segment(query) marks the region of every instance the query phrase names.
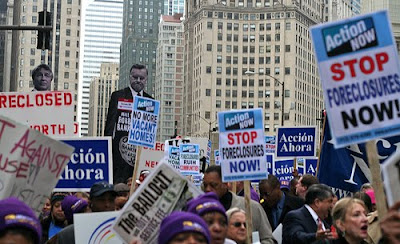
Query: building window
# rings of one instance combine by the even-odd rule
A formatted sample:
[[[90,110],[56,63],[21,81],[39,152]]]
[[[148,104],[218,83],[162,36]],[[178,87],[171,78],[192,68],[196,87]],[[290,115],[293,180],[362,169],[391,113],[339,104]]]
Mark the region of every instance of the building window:
[[[206,69],[206,73],[209,73],[210,74],[212,70],[211,67],[212,66],[207,66]]]
[[[211,89],[206,89],[206,96],[211,96]]]
[[[285,45],[285,52],[290,52],[290,45]]]
[[[221,100],[216,100],[216,108],[221,108]]]
[[[212,22],[207,22],[207,29],[212,29]]]
[[[212,44],[207,44],[207,51],[212,51]]]
[[[69,72],[64,72],[64,78],[68,79],[69,77]]]
[[[221,89],[216,89],[216,96],[219,97],[221,96]]]
[[[285,67],[285,75],[290,75],[290,67]]]
[[[68,82],[64,82],[64,90],[70,89],[69,88],[69,83]]]

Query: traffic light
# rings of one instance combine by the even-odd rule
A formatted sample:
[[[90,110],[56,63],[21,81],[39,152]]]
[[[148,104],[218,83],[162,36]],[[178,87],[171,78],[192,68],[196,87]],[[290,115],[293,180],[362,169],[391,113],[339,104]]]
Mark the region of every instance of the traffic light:
[[[37,45],[37,49],[50,49],[50,41],[51,39],[50,34],[50,30],[38,30],[38,36]],[[51,17],[51,13],[47,11],[42,11],[40,12],[39,13],[39,19],[38,26],[51,26],[52,24]]]

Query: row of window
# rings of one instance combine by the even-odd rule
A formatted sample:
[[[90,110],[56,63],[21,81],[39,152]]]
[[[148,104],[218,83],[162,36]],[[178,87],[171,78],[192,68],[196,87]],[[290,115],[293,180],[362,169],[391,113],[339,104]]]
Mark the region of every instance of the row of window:
[[[225,49],[227,53],[238,53],[239,51],[239,46],[237,45],[225,45],[226,49]],[[268,45],[264,46],[265,45],[262,45],[258,46],[259,53],[264,53],[264,50],[266,53],[270,53],[272,49],[272,45]],[[256,47],[254,46],[242,46],[242,53],[255,53],[256,51]],[[278,54],[281,50],[281,46],[279,45],[274,45],[274,51]],[[217,52],[222,52],[223,48],[223,44],[217,44]],[[208,51],[212,51],[214,49],[213,48],[212,44],[207,44],[206,46],[206,50]],[[285,52],[290,52],[291,50],[291,46],[289,45],[285,45]]]
[[[238,68],[226,67],[225,68],[225,74],[228,75],[238,75]],[[269,75],[271,74],[271,68],[265,68],[265,69],[261,67],[258,71],[258,74],[262,74]],[[284,70],[284,74],[286,75],[290,75],[291,71],[290,67],[285,67]],[[280,67],[275,67],[273,72],[275,75],[279,75],[280,73]],[[218,66],[216,68],[216,74],[222,74],[222,67]],[[207,66],[206,69],[206,73],[211,74],[212,72],[212,68],[211,66]],[[246,75],[246,72],[250,70],[247,68],[242,68],[242,75]]]
[[[225,26],[226,30],[232,31],[239,31],[240,24],[238,23],[233,23],[227,22],[229,23],[218,22],[217,25],[218,30],[223,30],[224,28],[224,24],[226,24]],[[262,31],[266,30],[268,31],[272,30],[272,26],[273,26],[274,26],[274,30],[281,30],[281,23],[276,23],[272,25],[272,23],[261,23],[257,25],[260,26],[259,27],[257,31]],[[252,23],[250,24],[244,23],[246,24],[242,24],[242,30],[247,32],[248,31],[255,32],[256,30],[256,24]],[[289,22],[285,22],[285,30],[291,30],[291,23]],[[207,29],[212,29],[213,27],[213,22],[207,22]]]

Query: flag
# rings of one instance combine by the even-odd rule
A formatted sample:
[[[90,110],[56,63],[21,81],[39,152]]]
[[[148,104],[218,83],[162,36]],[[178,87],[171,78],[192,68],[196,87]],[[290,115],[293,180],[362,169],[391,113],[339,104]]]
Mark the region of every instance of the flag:
[[[357,192],[363,184],[372,181],[367,159],[365,144],[355,144],[344,148],[336,149],[334,148],[328,121],[327,119],[326,121],[323,141],[321,149],[320,160],[318,174],[319,181],[337,190],[342,191]],[[376,139],[376,143],[379,157],[381,163],[397,150],[400,150],[400,135],[383,139]]]

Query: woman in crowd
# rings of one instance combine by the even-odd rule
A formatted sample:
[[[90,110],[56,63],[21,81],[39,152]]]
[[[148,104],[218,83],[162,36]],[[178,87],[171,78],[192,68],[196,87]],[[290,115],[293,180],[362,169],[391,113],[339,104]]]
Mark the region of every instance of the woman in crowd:
[[[227,234],[228,227],[227,223],[228,223],[227,217],[225,213],[225,209],[219,201],[217,196],[214,192],[210,192],[199,196],[191,200],[187,204],[187,211],[194,213],[198,215],[204,219],[208,226],[211,236],[211,244],[221,244],[236,243],[231,240],[226,238]]]
[[[236,207],[231,209],[230,209],[226,212],[228,219],[228,226],[227,237],[231,239],[237,243],[238,244],[245,244],[246,242],[246,215],[245,211]]]
[[[333,223],[336,228],[339,235],[339,238],[333,241],[332,243],[339,244],[364,244],[368,234],[367,233],[368,228],[367,209],[363,201],[359,199],[346,197],[339,200],[333,208],[332,213]]]

